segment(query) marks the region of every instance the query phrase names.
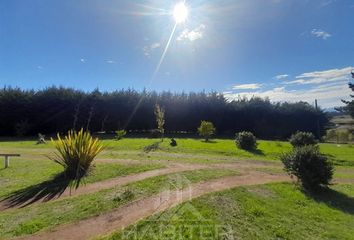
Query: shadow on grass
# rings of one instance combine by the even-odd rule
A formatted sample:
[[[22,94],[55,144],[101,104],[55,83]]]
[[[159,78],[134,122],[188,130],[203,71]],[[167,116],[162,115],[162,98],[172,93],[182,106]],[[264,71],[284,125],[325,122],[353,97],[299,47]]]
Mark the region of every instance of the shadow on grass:
[[[265,156],[264,152],[262,150],[258,149],[254,149],[250,150],[245,150],[248,152],[256,155]]]
[[[217,141],[213,140],[207,140],[209,141],[203,140],[201,141],[204,143],[217,143]]]
[[[320,203],[324,203],[328,206],[349,214],[354,215],[354,198],[346,195],[346,194],[337,191],[329,188],[322,188],[315,191],[306,191],[305,194],[309,197]]]
[[[63,173],[61,173],[56,175],[51,179],[38,184],[21,189],[9,194],[8,196],[0,201],[0,204],[6,208],[6,209],[16,207],[24,207],[32,204],[39,201],[46,202],[58,197],[63,193],[70,184],[71,180],[65,177]]]

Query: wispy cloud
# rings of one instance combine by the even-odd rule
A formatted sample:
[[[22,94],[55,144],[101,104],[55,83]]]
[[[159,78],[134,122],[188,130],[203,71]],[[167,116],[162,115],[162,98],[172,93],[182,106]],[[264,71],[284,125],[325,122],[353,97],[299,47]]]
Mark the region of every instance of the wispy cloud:
[[[282,75],[278,75],[274,77],[275,79],[279,80],[287,78],[289,75],[287,74],[280,74]]]
[[[330,87],[326,86],[317,86],[313,88],[306,90],[295,90],[287,89],[284,87],[279,87],[264,91],[257,91],[237,93],[233,92],[225,92],[224,95],[229,100],[237,99],[241,96],[245,96],[249,98],[256,96],[264,98],[269,97],[271,101],[278,102],[283,102],[287,101],[294,102],[305,101],[311,103],[313,103],[315,99],[319,100],[319,104],[323,107],[327,108],[331,108],[342,105],[341,99],[347,99],[350,93],[350,89],[349,89],[347,84],[343,84],[339,85],[335,85]]]
[[[106,60],[106,63],[111,64],[113,64],[117,62],[113,60],[112,60]]]
[[[37,67],[38,70],[42,70],[43,68],[43,66],[39,65]]]
[[[199,39],[203,38],[204,34],[204,31],[206,27],[204,24],[199,25],[199,26],[192,30],[186,29],[182,31],[182,32],[177,38],[178,41],[183,41],[188,40],[191,42],[193,42]]]
[[[346,68],[338,69],[333,69],[321,71],[317,71],[304,73],[297,76],[295,80],[289,81],[285,81],[284,84],[296,84],[300,85],[311,84],[319,84],[331,82],[348,81],[350,78],[350,72],[354,70],[354,67],[344,67]]]
[[[86,63],[86,59],[82,58],[80,60],[81,63]]]
[[[330,5],[336,2],[338,0],[323,0],[321,4],[321,7],[325,7]]]
[[[224,92],[225,97],[230,100],[237,99],[240,97],[245,96],[249,98],[255,96],[264,98],[269,97],[271,101],[278,102],[283,102],[287,101],[292,102],[305,101],[311,103],[313,103],[315,99],[319,100],[320,107],[331,108],[342,105],[341,99],[348,99],[351,92],[348,86],[348,82],[350,79],[350,73],[354,68],[354,67],[346,67],[341,69],[333,69],[322,71],[316,71],[303,73],[298,75],[294,81],[286,82],[286,85],[279,85],[273,88],[267,89],[267,85],[263,85],[260,90],[258,85],[249,84],[251,88],[244,87],[241,85],[235,85],[240,87],[233,87]]]
[[[234,90],[240,90],[244,89],[242,90],[251,89],[258,89],[263,86],[261,85],[263,84],[254,83],[256,84],[249,84],[235,85],[231,88]]]
[[[145,56],[150,56],[150,55],[152,52],[153,51],[158,48],[161,47],[160,43],[156,42],[157,43],[153,43],[150,45],[144,46],[143,49],[142,49]]]
[[[331,37],[332,35],[329,33],[323,30],[319,29],[313,29],[311,32],[312,35],[318,38],[323,38],[321,39],[325,40]]]

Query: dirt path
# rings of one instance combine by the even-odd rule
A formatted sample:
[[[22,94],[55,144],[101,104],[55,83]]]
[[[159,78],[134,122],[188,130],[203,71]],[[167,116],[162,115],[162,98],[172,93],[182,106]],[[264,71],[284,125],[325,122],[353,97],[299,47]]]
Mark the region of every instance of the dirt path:
[[[249,172],[247,175],[227,177],[215,180],[194,184],[182,190],[173,192],[163,192],[157,195],[136,201],[108,213],[84,220],[74,224],[61,225],[52,231],[21,238],[18,239],[39,240],[49,240],[66,239],[64,240],[88,239],[109,233],[113,231],[121,229],[135,223],[139,220],[150,216],[156,213],[163,211],[176,205],[208,193],[220,191],[239,186],[243,186],[270,183],[270,182],[289,181],[290,179],[284,175],[275,175],[258,172]]]
[[[208,165],[175,164],[171,164],[165,168],[148,171],[136,174],[113,178],[81,186],[75,190],[71,190],[68,188],[60,195],[59,195],[54,198],[55,200],[60,199],[67,197],[72,197],[96,192],[101,190],[113,188],[113,187],[125,185],[129,183],[138,181],[157,176],[175,173],[186,171],[198,170],[208,168]],[[20,208],[24,206],[28,203],[32,201],[32,199],[30,199],[15,206],[11,206],[7,201],[0,202],[0,210],[3,211],[7,209]],[[44,197],[31,205],[36,204],[47,201],[49,200]]]
[[[269,162],[253,161],[240,161],[232,163],[206,164],[193,164],[165,161],[161,161],[161,163],[165,164],[167,168],[158,169],[130,175],[119,177],[109,179],[81,186],[77,189],[71,190],[68,188],[62,193],[50,198],[48,196],[44,195],[34,201],[32,197],[28,198],[24,201],[19,201],[14,204],[11,200],[7,201],[5,200],[0,202],[0,211],[4,211],[9,209],[25,207],[24,206],[42,203],[47,201],[60,199],[70,197],[93,193],[98,191],[112,188],[118,186],[122,186],[134,182],[157,176],[176,173],[185,171],[189,171],[205,169],[234,169],[242,174],[246,174],[250,171],[252,171],[256,168],[259,168],[271,166],[277,166],[278,164]],[[121,161],[121,162],[127,164],[136,164],[138,161],[129,160]],[[109,162],[114,160],[103,160]],[[33,196],[37,198],[37,195]]]

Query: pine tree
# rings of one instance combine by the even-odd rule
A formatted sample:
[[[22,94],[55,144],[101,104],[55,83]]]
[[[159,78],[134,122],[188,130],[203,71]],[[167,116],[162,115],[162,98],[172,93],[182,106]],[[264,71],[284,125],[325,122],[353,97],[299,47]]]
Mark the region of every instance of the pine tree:
[[[351,98],[353,98],[353,100],[349,101],[343,100],[341,101],[347,105],[341,109],[343,110],[343,111],[350,114],[352,118],[354,118],[354,95],[350,95]],[[349,83],[349,87],[354,93],[354,85],[353,83]],[[351,72],[352,77],[354,80],[354,72]]]

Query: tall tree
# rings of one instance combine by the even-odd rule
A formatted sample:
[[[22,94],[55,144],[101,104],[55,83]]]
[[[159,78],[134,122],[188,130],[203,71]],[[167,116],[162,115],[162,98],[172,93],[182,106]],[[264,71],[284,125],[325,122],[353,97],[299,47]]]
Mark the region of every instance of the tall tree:
[[[339,110],[341,110],[351,115],[352,118],[354,118],[354,99],[354,95],[350,95],[350,96],[353,100],[349,101],[343,100],[341,101],[347,105]],[[354,85],[353,83],[349,83],[349,87],[354,93]],[[352,77],[354,80],[354,72],[351,72]]]

